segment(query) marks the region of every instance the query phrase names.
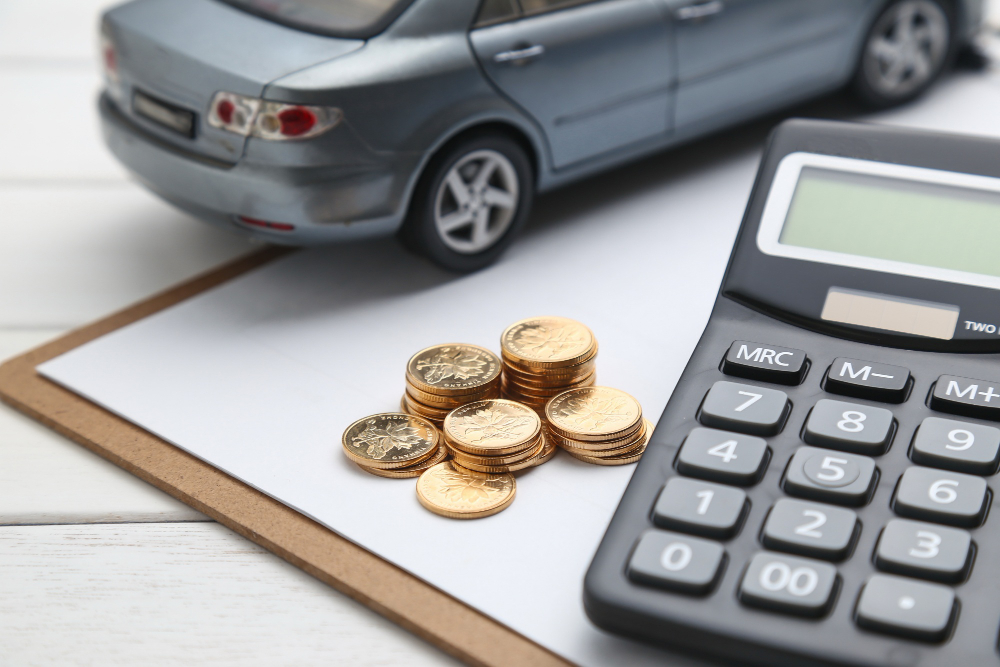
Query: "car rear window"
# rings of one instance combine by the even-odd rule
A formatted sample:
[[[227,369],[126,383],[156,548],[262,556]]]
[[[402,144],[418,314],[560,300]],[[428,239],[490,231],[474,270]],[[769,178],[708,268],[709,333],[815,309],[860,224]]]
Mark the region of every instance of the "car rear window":
[[[311,32],[335,36],[366,39],[380,33],[411,4],[414,0],[221,0],[228,4],[273,21]]]

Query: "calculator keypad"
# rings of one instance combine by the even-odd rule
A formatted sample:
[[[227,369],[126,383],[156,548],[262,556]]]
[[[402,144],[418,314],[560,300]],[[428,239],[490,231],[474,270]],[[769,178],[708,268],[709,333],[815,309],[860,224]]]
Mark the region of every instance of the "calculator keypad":
[[[740,584],[739,597],[744,604],[805,616],[821,616],[827,611],[833,598],[837,581],[837,569],[828,563],[769,552],[760,552],[753,557]]]
[[[987,485],[981,477],[914,466],[906,470],[899,481],[893,503],[894,512],[902,516],[958,526],[974,527],[981,524],[986,511]]]
[[[944,641],[955,627],[959,604],[952,585],[968,580],[978,551],[969,530],[984,523],[991,495],[985,477],[1000,471],[1000,427],[936,416],[924,416],[908,445],[891,452],[897,432],[912,432],[889,404],[906,404],[918,381],[903,367],[839,356],[826,369],[820,385],[824,391],[862,401],[880,401],[885,406],[819,397],[794,407],[786,390],[720,379],[712,384],[694,415],[698,423],[684,434],[673,463],[677,474],[668,478],[650,511],[655,529],[644,532],[633,550],[626,570],[631,581],[690,595],[713,596],[723,578],[733,581],[742,606],[806,617],[823,617],[837,604],[852,604],[854,622],[864,630],[930,642]],[[726,375],[791,386],[804,382],[811,361],[804,350],[735,340],[726,352],[719,369]],[[1000,422],[1000,384],[942,374],[927,394],[927,408]],[[883,480],[882,489],[894,488],[884,501],[898,517],[879,525],[864,525],[863,518],[882,477],[878,456],[903,456],[914,462],[896,479]],[[754,488],[772,478],[767,469],[773,458],[788,462],[777,483],[788,497],[780,497],[754,513],[751,498],[761,498]],[[840,594],[844,581],[837,569],[868,558],[877,572]],[[755,540],[758,550],[748,561],[731,564],[722,540]],[[801,411],[801,432],[785,431],[794,411]],[[870,541],[860,542],[866,530]],[[860,554],[858,543],[868,544]]]
[[[829,560],[843,560],[849,553],[857,535],[858,521],[856,513],[851,510],[818,503],[782,498],[777,501],[768,514],[761,535],[761,542],[769,549],[789,552]]]
[[[913,439],[910,457],[915,463],[956,471],[982,475],[990,475],[995,473],[1000,462],[1000,429],[993,427],[937,417],[928,417],[922,421]]]
[[[741,485],[750,485],[755,483],[763,473],[769,459],[769,451],[766,442],[763,438],[707,428],[694,428],[686,438],[678,455],[677,468],[682,474]]]
[[[756,435],[774,435],[781,431],[790,409],[790,404],[786,392],[756,386],[725,381],[717,381],[704,398],[699,416],[700,422],[706,426]]]
[[[799,448],[792,457],[785,474],[784,490],[791,495],[839,504],[857,506],[866,504],[872,493],[876,479],[876,466],[873,459],[863,456],[805,446]]]
[[[653,514],[654,523],[665,528],[672,528],[709,537],[728,538],[737,532],[748,508],[747,493],[733,487],[680,477],[674,477],[667,482],[654,507]]]
[[[968,573],[971,557],[971,536],[967,531],[923,522],[901,519],[894,519],[888,522],[879,539],[875,554],[876,565],[879,569],[905,575],[953,583],[963,581]]]
[[[863,627],[875,630],[928,641],[940,641],[949,633],[954,615],[955,595],[951,588],[943,585],[926,583],[889,575],[874,575],[868,580],[861,593],[857,606],[857,622]]]
[[[649,530],[640,539],[628,564],[628,575],[635,582],[669,589],[684,593],[697,595],[708,593],[713,587],[725,565],[725,550],[716,542],[665,531]]]
[[[879,455],[885,452],[891,442],[895,427],[892,412],[886,409],[827,399],[823,399],[818,401],[812,409],[806,422],[803,438],[807,443],[818,446],[870,455]]]

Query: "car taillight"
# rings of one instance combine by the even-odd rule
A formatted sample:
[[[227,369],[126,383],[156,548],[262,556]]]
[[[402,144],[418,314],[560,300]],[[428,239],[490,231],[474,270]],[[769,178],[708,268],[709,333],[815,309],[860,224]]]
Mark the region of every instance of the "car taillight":
[[[102,25],[99,39],[100,57],[103,70],[105,77],[111,91],[116,92],[120,82],[119,64],[118,55],[115,45],[110,35],[110,31],[106,25]]]
[[[219,91],[213,98],[207,119],[211,126],[245,136],[250,136],[270,140],[304,139],[316,136],[336,126],[342,118],[342,112],[337,108],[286,104]]]

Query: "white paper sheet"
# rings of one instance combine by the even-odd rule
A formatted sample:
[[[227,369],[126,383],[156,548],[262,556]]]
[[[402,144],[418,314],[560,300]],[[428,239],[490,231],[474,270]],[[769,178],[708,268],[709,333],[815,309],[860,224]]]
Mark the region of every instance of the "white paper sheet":
[[[298,253],[43,364],[40,372],[294,508],[565,657],[582,664],[662,664],[669,654],[603,633],[588,623],[581,605],[581,579],[633,469],[588,466],[561,454],[550,463],[519,476],[517,499],[507,511],[481,521],[457,522],[429,514],[416,501],[413,480],[385,480],[358,471],[340,452],[339,436],[347,424],[366,414],[396,409],[403,389],[403,365],[414,351],[441,341],[467,341],[498,349],[499,332],[513,320],[540,314],[559,314],[586,322],[599,338],[598,382],[631,391],[654,420],[662,410],[708,318],[752,184],[765,124],[755,124],[642,162],[542,198],[531,228],[499,264],[475,275],[460,277],[444,274],[386,240]],[[1000,76],[963,74],[952,78],[921,103],[879,118],[912,125],[964,132],[999,134]]]

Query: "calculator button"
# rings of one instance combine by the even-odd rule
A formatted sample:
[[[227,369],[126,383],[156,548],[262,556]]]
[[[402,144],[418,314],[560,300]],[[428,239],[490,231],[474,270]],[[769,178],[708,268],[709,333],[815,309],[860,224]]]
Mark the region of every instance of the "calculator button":
[[[760,552],[753,557],[740,584],[739,597],[744,604],[768,608],[773,610],[808,616],[821,616],[828,610],[833,599],[837,580],[837,571],[831,564],[814,560],[783,555],[770,552]]]
[[[992,420],[1000,420],[1000,383],[948,375],[941,375],[936,382],[930,400],[930,407],[935,410],[976,418]]]
[[[905,575],[931,579],[952,583],[963,581],[966,577],[971,563],[971,535],[964,530],[904,519],[892,519],[886,526],[879,540],[875,555],[876,566],[880,569]]]
[[[904,472],[899,481],[892,506],[897,514],[907,517],[960,526],[974,527],[981,524],[986,511],[987,483],[980,477],[922,467],[911,467]]]
[[[996,473],[1000,459],[1000,429],[988,426],[953,420],[934,417],[930,417],[923,420],[913,440],[910,458],[918,464],[981,475],[991,475]]]
[[[800,447],[794,454],[785,473],[784,490],[791,495],[840,504],[853,505],[863,505],[867,503],[874,489],[877,475],[877,470],[873,459],[863,456],[810,447]]]
[[[725,552],[722,546],[716,542],[665,531],[649,530],[642,535],[629,562],[628,573],[630,579],[638,583],[665,588],[691,594],[706,594],[714,587],[724,566]]]
[[[780,499],[775,504],[768,515],[760,538],[766,548],[831,560],[842,560],[848,556],[857,535],[857,514],[851,510],[821,504],[790,499]]]
[[[653,521],[659,526],[703,535],[707,537],[726,538],[733,536],[738,530],[749,506],[745,492],[732,487],[679,477],[669,479],[654,506]]]
[[[819,446],[871,455],[883,454],[887,450],[895,430],[893,414],[887,409],[827,399],[823,399],[818,401],[809,414],[802,437],[807,443]]]
[[[860,626],[873,630],[929,641],[941,641],[948,635],[955,615],[955,594],[951,588],[938,584],[926,583],[889,575],[874,575],[868,581],[861,592],[857,607],[857,622]]]
[[[910,374],[908,368],[841,357],[834,360],[826,375],[824,387],[826,391],[858,398],[894,403],[902,403],[906,398]]]
[[[724,359],[722,369],[724,374],[762,381],[791,385],[799,385],[807,372],[806,353],[800,350],[744,341],[734,341]]]
[[[682,474],[742,485],[750,485],[758,482],[766,468],[769,457],[769,451],[765,440],[761,438],[707,428],[694,428],[684,441],[677,458],[677,468]]]
[[[779,433],[791,407],[786,393],[782,391],[726,381],[717,381],[708,392],[702,404],[699,418],[702,424],[711,427],[733,430],[756,435],[773,435]]]

